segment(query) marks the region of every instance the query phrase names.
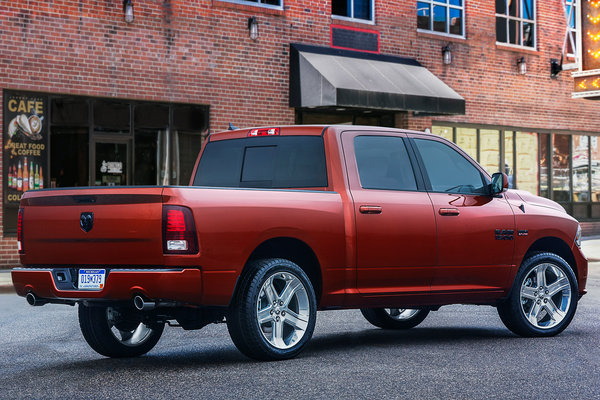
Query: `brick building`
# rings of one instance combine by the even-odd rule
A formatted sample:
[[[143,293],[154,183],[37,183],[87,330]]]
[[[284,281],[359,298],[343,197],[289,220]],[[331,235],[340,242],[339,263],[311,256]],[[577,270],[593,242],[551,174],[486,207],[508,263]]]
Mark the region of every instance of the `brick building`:
[[[576,30],[575,17],[566,22],[565,12],[575,7],[571,0],[506,0],[486,1],[462,0],[351,0],[311,1],[287,0],[51,0],[0,2],[0,85],[3,101],[0,118],[3,131],[0,266],[18,263],[15,237],[17,203],[23,190],[64,186],[186,184],[203,138],[210,132],[226,129],[230,122],[237,126],[278,125],[301,123],[349,123],[429,130],[455,141],[490,171],[506,170],[513,186],[555,199],[580,220],[585,221],[588,234],[600,223],[600,119],[598,102],[572,98],[573,79],[569,70],[551,74],[551,60],[563,58],[563,68],[574,62],[575,44],[564,32]],[[128,6],[133,6],[133,21],[126,22]]]

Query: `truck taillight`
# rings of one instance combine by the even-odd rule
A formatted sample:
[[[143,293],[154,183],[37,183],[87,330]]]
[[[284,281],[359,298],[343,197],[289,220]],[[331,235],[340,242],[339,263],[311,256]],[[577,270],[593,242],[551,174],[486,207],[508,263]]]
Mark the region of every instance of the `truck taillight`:
[[[19,254],[24,254],[23,241],[23,229],[22,222],[24,210],[20,207],[18,211],[17,230],[17,245]]]
[[[191,210],[188,208],[180,206],[168,206],[163,206],[163,252],[166,254],[194,254],[198,252],[198,246],[196,234],[196,230]]]

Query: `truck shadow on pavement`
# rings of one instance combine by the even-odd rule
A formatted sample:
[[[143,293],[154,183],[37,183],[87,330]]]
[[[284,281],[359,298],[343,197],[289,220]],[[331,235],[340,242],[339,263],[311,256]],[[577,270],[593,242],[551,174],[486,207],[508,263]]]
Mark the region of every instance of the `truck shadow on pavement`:
[[[314,337],[303,353],[311,354],[316,353],[345,351],[351,348],[363,347],[366,349],[370,347],[380,348],[384,347],[394,348],[400,345],[404,347],[419,346],[429,346],[443,344],[468,343],[514,339],[520,339],[518,336],[503,328],[484,328],[470,327],[466,328],[456,327],[439,327],[427,328],[421,327],[408,330],[387,330],[374,328],[356,332],[346,333],[341,332]]]
[[[471,345],[487,342],[497,345],[501,341],[525,341],[538,339],[521,338],[502,328],[444,328],[415,328],[405,331],[398,331],[375,329],[367,329],[360,331],[321,334],[314,337],[306,348],[297,358],[286,362],[310,362],[316,358],[326,358],[333,355],[337,358],[340,353],[354,354],[359,349],[367,353],[372,348],[391,350],[401,345],[403,349],[420,348],[431,346],[463,344]],[[185,342],[179,344],[176,348],[170,347],[168,342],[163,346],[159,343],[156,348],[148,354],[139,358],[119,359],[102,358],[68,363],[59,365],[55,364],[36,369],[38,373],[54,373],[58,370],[80,371],[85,369],[89,373],[96,373],[119,370],[127,370],[131,372],[138,370],[147,372],[169,370],[174,368],[181,369],[232,367],[259,362],[245,357],[229,342],[218,345],[207,344],[198,350],[197,341],[192,348],[186,348]]]

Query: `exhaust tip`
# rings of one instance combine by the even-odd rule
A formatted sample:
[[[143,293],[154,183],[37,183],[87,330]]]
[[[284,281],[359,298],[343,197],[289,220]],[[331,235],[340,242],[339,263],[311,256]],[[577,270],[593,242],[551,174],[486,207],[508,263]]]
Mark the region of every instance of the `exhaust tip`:
[[[133,301],[135,308],[141,311],[145,309],[145,306],[146,304],[141,296],[138,295],[134,297]]]
[[[26,296],[26,300],[30,306],[35,306],[37,302],[37,299],[35,295],[31,292],[28,292]]]

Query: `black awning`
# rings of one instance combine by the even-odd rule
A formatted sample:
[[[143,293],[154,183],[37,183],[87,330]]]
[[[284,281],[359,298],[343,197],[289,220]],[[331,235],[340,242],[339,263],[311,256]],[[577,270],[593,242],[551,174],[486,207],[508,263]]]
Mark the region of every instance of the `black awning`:
[[[419,63],[412,59],[303,45],[292,44],[290,54],[290,106],[299,108],[336,107],[354,107],[364,109],[425,112],[435,114],[465,114],[465,99]]]

